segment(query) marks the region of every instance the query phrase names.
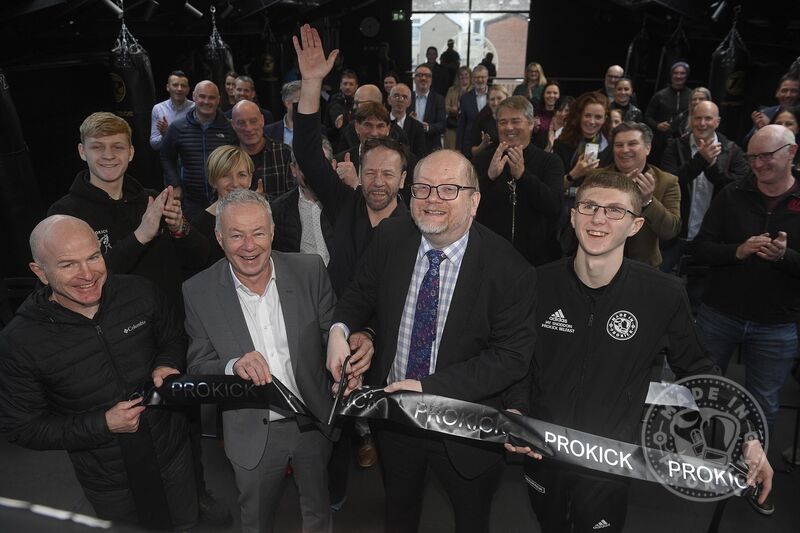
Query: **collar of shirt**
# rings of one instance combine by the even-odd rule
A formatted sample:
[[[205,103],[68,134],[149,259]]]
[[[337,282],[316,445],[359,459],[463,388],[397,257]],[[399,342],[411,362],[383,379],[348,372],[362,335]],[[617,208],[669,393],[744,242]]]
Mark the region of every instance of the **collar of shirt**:
[[[468,241],[469,231],[468,229],[463,236],[448,246],[440,250],[444,253],[446,259],[457,269],[459,269],[465,253]],[[423,235],[422,237],[417,257],[418,260],[434,247]]]
[[[306,198],[301,187],[298,185],[299,198],[298,202],[298,207],[301,208],[304,206],[308,206],[310,208],[314,206],[321,207],[319,201],[313,201]]]
[[[415,91],[415,99],[426,99],[430,91],[429,91],[425,93],[421,93],[417,91]]]
[[[285,116],[282,122],[283,122],[284,131],[293,132],[293,128],[291,128],[287,125],[286,120]]]
[[[398,126],[402,128],[404,125],[405,120],[408,115],[404,114],[402,118],[398,118],[392,113],[394,112],[390,112],[390,120],[395,121]]]
[[[168,104],[173,111],[177,113],[190,106],[194,106],[194,102],[187,98],[183,103],[179,105],[175,105],[171,98],[167,100]]]
[[[265,289],[264,293],[260,295],[253,292],[241,282],[235,274],[232,265],[228,264],[234,285],[234,288],[238,291],[240,290],[249,296],[262,297],[267,293],[276,280],[276,274],[273,260],[270,258],[271,275]]]

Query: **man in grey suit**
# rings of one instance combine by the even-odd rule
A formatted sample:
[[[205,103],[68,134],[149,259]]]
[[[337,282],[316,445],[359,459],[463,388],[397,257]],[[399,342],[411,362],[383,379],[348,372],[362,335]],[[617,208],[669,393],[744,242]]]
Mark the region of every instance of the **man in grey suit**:
[[[332,403],[330,377],[326,370],[325,344],[336,299],[320,256],[308,254],[285,254],[271,250],[274,227],[269,206],[264,196],[246,189],[232,192],[220,201],[217,208],[216,236],[226,257],[185,283],[183,289],[186,308],[186,328],[190,341],[187,358],[189,373],[237,375],[262,387],[276,377],[305,403],[318,420],[327,420]],[[327,486],[327,465],[336,431],[322,422],[308,423],[267,409],[243,408],[223,411],[223,424],[225,451],[232,464],[240,496],[242,532],[272,532],[276,508],[280,500],[287,464],[291,463],[299,492],[304,531],[331,531],[331,514]],[[362,339],[365,351],[372,343]]]

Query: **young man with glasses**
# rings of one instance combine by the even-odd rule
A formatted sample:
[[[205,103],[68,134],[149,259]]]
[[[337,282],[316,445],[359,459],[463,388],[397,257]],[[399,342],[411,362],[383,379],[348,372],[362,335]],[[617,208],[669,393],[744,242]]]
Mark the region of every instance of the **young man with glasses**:
[[[508,240],[534,267],[561,258],[561,250],[557,238],[558,219],[561,211],[563,164],[558,156],[546,152],[530,143],[534,124],[534,108],[525,96],[513,96],[499,103],[496,112],[499,142],[475,156],[474,164],[480,179],[482,198],[477,215],[477,220]]]
[[[793,133],[781,125],[768,125],[757,131],[750,140],[746,156],[753,174],[729,185],[714,198],[694,243],[693,256],[698,263],[710,265],[697,322],[711,354],[724,371],[735,347],[740,345],[746,369],[745,386],[757,399],[765,413],[770,431],[774,429],[779,407],[779,391],[790,372],[798,350],[797,322],[800,318],[800,186],[791,172],[793,158],[798,148]]]
[[[575,255],[539,268],[536,311],[537,343],[529,377],[507,394],[509,404],[522,404],[532,417],[604,437],[634,443],[639,441],[639,426],[652,369],[667,342],[669,365],[679,378],[695,374],[717,373],[714,363],[704,354],[681,281],[624,256],[626,241],[644,227],[642,192],[626,175],[602,169],[587,178],[577,192],[576,203],[569,216],[580,246]],[[558,467],[547,461],[525,460],[525,469],[530,501],[544,532],[579,531],[623,532],[626,515],[629,482],[625,479],[588,471]],[[763,460],[759,480],[771,487],[771,467]],[[528,448],[506,445],[507,449],[541,459]]]

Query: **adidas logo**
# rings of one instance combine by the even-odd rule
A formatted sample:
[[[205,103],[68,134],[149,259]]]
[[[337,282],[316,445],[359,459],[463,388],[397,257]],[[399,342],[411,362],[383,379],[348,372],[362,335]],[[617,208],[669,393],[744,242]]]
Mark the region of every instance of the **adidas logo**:
[[[574,333],[575,329],[569,322],[560,308],[552,313],[548,319],[543,324],[542,322],[541,327],[567,333]]]
[[[595,530],[603,529],[611,526],[611,524],[604,519],[603,519],[594,525],[592,529]]]

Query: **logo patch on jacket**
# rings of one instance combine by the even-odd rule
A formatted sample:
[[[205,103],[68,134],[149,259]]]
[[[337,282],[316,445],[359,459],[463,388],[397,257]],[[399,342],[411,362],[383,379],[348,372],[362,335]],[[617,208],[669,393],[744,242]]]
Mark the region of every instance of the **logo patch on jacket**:
[[[541,324],[541,327],[557,331],[569,333],[574,333],[575,329],[567,320],[562,310],[558,309],[550,315],[550,316],[545,322]]]
[[[607,323],[607,332],[614,339],[623,341],[628,340],[634,336],[638,329],[638,320],[630,311],[620,310],[613,314],[609,319]]]
[[[95,232],[100,245],[102,255],[106,255],[112,247],[110,241],[110,237],[108,229],[95,230]]]
[[[133,331],[146,324],[146,320],[140,320],[140,321],[125,328],[124,327],[123,333],[127,334]]]
[[[796,212],[800,212],[800,198],[793,198],[789,200],[788,205],[788,209],[791,211]]]

